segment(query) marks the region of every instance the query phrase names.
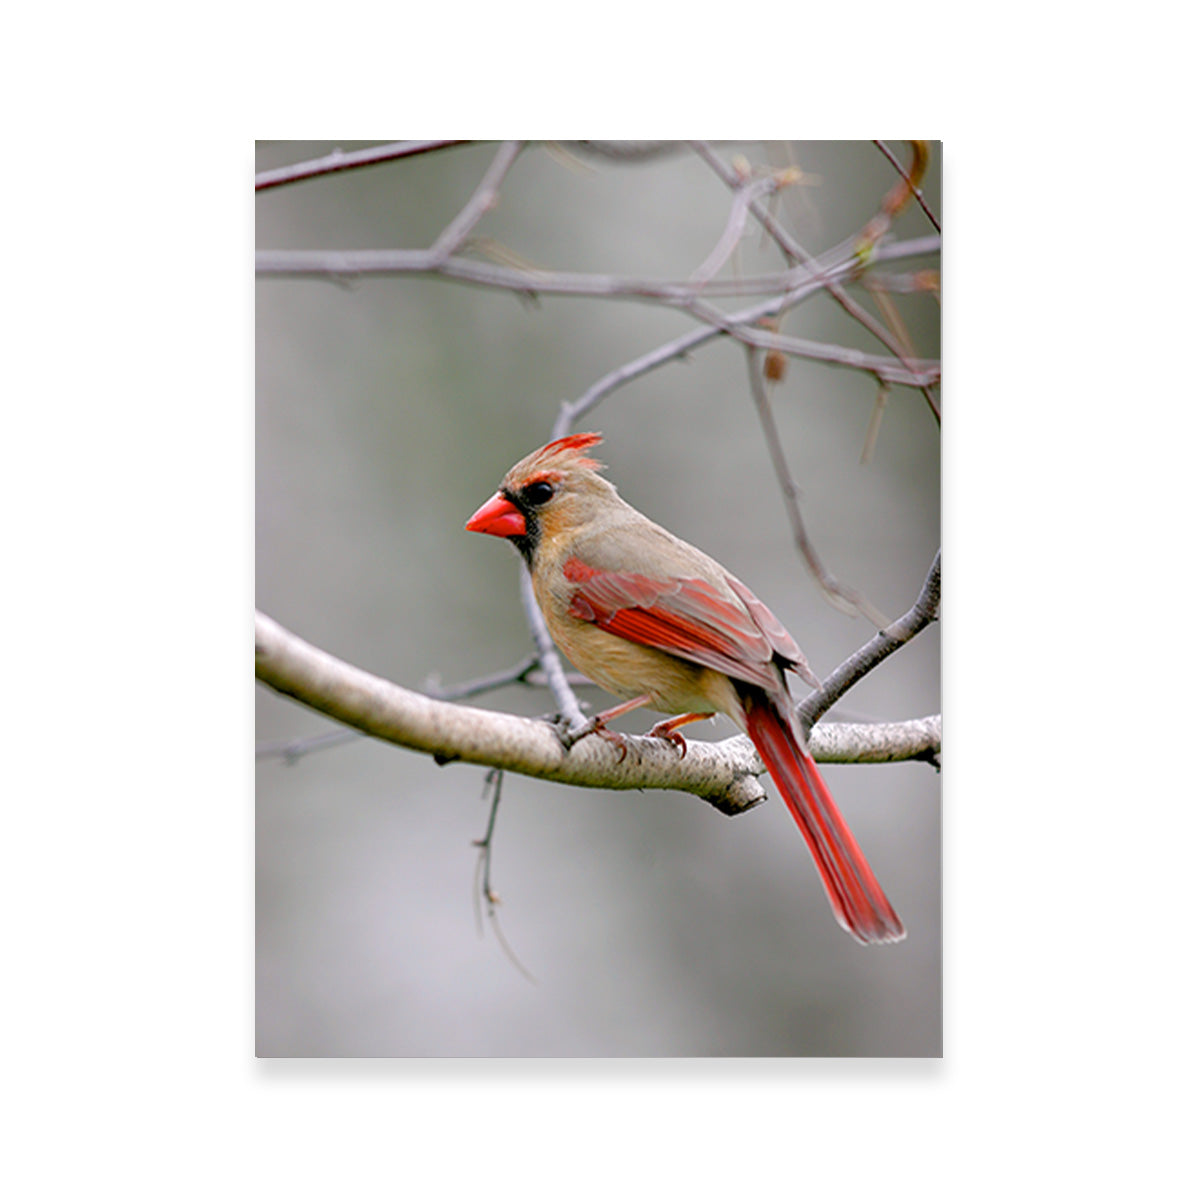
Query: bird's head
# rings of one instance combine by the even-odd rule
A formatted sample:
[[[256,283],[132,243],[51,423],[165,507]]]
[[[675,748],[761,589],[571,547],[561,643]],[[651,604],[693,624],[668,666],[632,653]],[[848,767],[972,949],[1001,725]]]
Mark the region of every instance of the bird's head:
[[[538,546],[548,539],[555,539],[581,527],[594,517],[600,508],[615,497],[615,489],[597,473],[603,466],[586,453],[603,439],[598,433],[581,433],[558,439],[538,449],[514,465],[504,477],[496,494],[477,510],[464,527],[469,531],[485,533],[508,539],[531,564]]]

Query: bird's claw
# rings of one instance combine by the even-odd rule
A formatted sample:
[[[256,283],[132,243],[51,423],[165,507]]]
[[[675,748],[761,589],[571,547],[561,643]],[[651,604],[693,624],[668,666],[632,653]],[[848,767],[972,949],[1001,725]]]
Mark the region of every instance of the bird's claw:
[[[673,728],[670,720],[655,725],[649,732],[649,736],[657,737],[670,743],[678,749],[681,761],[687,754],[687,744],[685,738]]]
[[[607,729],[598,717],[594,717],[573,730],[560,718],[555,727],[564,749],[569,752],[577,742],[590,735],[596,735],[617,746],[620,752],[619,762],[624,761],[628,751],[628,744],[624,735]]]
[[[623,734],[608,729],[600,724],[594,729],[590,731],[617,747],[620,751],[618,762],[623,762],[628,752],[628,742]]]

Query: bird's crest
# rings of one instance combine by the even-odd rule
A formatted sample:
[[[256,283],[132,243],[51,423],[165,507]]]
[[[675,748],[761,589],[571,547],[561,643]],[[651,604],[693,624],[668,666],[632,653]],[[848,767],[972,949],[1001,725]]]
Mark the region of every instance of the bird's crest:
[[[529,468],[549,466],[552,460],[559,460],[561,465],[596,470],[602,470],[604,465],[584,453],[603,441],[602,434],[592,432],[575,434],[550,442],[532,455],[528,463]]]

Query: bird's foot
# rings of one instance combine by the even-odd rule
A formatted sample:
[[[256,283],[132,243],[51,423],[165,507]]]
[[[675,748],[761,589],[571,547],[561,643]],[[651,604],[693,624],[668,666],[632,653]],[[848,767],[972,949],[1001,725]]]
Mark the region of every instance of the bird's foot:
[[[607,722],[648,703],[652,697],[647,693],[628,700],[621,704],[597,714],[576,729],[567,729],[564,733],[560,728],[559,737],[568,752],[575,743],[591,734],[596,734],[620,748],[620,761],[624,760],[628,751],[628,744],[625,737],[606,728]]]
[[[676,731],[684,725],[711,718],[714,714],[710,712],[702,713],[686,713],[656,724],[650,731],[650,736],[657,737],[671,742],[679,751],[681,760],[687,753],[687,743],[681,734]]]
[[[628,742],[625,736],[618,732],[610,730],[599,724],[595,729],[590,731],[619,749],[619,755],[618,762],[623,762],[628,752]]]
[[[556,723],[555,728],[564,749],[569,752],[573,746],[587,736],[596,735],[618,747],[620,751],[619,761],[623,761],[628,751],[628,743],[624,735],[606,728],[604,724],[604,714],[599,714],[573,729],[561,717]]]
[[[648,735],[664,740],[672,744],[679,752],[680,759],[685,758],[687,751],[686,739],[673,727],[673,722],[668,720],[657,724],[651,728]]]

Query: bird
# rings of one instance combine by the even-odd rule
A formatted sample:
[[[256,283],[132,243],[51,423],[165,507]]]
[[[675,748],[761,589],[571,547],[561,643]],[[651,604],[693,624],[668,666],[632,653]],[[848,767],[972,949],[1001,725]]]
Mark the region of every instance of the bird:
[[[535,597],[554,642],[581,673],[622,701],[589,721],[588,731],[623,741],[604,726],[617,716],[643,706],[672,716],[649,731],[687,753],[679,727],[722,713],[749,736],[808,845],[837,922],[861,944],[881,944],[902,941],[906,932],[836,805],[810,754],[784,671],[794,672],[815,688],[820,683],[787,629],[748,587],[709,556],[659,526],[622,499],[589,452],[604,439],[597,433],[577,433],[549,442],[510,467],[496,492],[466,521],[465,530],[504,538],[519,552],[529,570]]]

